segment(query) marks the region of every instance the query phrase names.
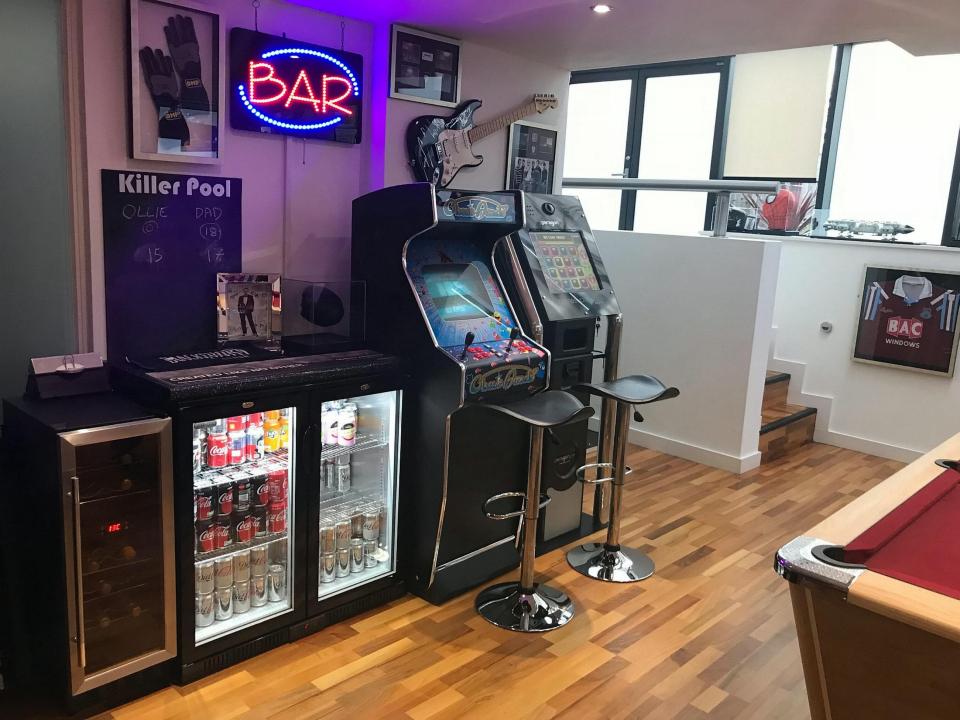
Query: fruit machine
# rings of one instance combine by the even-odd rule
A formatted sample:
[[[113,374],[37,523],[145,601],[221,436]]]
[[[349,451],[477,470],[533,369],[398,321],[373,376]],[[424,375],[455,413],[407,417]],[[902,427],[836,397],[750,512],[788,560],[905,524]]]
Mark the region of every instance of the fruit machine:
[[[353,278],[367,283],[367,341],[372,347],[407,358],[412,384],[405,403],[401,484],[404,500],[399,543],[405,558],[402,571],[409,589],[432,602],[440,603],[517,565],[516,526],[488,519],[481,509],[485,500],[495,494],[525,489],[529,447],[529,432],[525,425],[484,409],[484,405],[520,399],[544,389],[549,381],[549,353],[523,331],[492,260],[496,243],[524,225],[521,192],[484,192],[436,190],[428,182],[378,189],[353,201]]]
[[[572,390],[576,384],[592,382],[594,361],[602,358],[605,363],[605,379],[615,379],[621,317],[618,302],[581,204],[575,196],[525,193],[525,225],[510,236],[510,242],[499,245],[497,256],[509,294],[520,313],[520,323],[550,352],[551,362],[550,388],[573,392],[585,404],[590,403],[587,396]],[[543,460],[544,484],[552,501],[541,523],[541,543],[563,543],[594,531],[605,519],[606,502],[602,494],[596,499],[594,517],[582,514],[583,486],[576,478],[576,469],[584,465],[588,439],[588,422],[584,420],[554,430],[555,442],[545,443]],[[603,351],[595,348],[601,318],[608,322],[607,346]],[[606,462],[611,457],[610,432],[600,432],[607,437],[607,447],[599,449]],[[605,430],[613,427],[611,421],[603,420]],[[600,414],[604,419],[612,407]]]

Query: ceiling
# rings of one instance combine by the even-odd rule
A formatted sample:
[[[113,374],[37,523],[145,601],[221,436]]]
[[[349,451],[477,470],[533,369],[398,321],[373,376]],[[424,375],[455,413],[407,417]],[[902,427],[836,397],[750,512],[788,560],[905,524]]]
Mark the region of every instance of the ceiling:
[[[603,17],[590,11],[593,0],[353,0],[290,0],[316,9],[375,23],[404,23],[512,52],[528,58],[574,70],[716,56],[844,42],[890,39],[917,55],[960,51],[960,0],[607,0],[614,10]]]

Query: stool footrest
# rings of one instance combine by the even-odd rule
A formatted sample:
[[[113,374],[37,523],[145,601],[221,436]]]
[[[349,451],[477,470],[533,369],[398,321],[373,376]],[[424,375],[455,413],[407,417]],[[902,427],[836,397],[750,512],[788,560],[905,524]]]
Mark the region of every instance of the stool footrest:
[[[603,463],[590,463],[577,468],[576,473],[577,480],[585,484],[596,485],[607,483],[615,481],[616,468],[613,463],[605,462]],[[611,476],[590,479],[585,477],[587,472],[594,469],[598,471],[598,475],[601,469],[607,470],[611,472]],[[624,471],[624,477],[632,474],[633,470],[631,467],[627,466]]]
[[[526,510],[526,501],[527,497],[526,493],[520,492],[505,492],[492,496],[483,502],[482,510],[487,518],[495,520],[507,520],[517,518],[523,516]],[[494,513],[488,510],[488,506],[493,503],[507,499],[516,499],[518,498],[524,500],[519,510],[508,512],[510,513]],[[539,499],[539,509],[546,507],[552,501],[551,497],[541,492]]]

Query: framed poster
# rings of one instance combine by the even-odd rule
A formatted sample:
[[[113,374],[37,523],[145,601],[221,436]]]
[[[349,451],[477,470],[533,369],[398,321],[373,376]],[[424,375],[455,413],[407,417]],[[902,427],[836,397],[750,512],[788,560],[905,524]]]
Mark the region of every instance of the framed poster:
[[[461,79],[461,41],[451,38],[393,24],[392,29],[390,82],[390,97],[453,108],[459,104]]]
[[[553,193],[555,176],[558,130],[532,122],[519,121],[510,125],[508,143],[508,150],[505,185],[506,189],[545,194]]]
[[[280,276],[275,274],[217,273],[217,340],[220,347],[240,343],[253,345],[262,349],[279,351],[282,331],[281,318],[281,297]]]
[[[129,0],[130,92],[130,128],[131,156],[136,159],[213,164],[219,162],[223,135],[223,83],[221,79],[224,45],[223,27],[219,15],[186,2],[164,2],[160,0]]]
[[[957,351],[957,322],[960,309],[960,274],[912,269],[866,266],[853,353],[854,361],[885,365],[949,377],[953,377]]]

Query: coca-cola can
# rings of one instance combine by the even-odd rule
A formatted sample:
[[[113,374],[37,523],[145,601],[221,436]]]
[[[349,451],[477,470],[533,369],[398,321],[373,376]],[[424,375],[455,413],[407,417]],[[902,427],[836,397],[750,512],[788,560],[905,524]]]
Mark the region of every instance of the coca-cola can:
[[[253,476],[251,480],[251,495],[252,501],[255,506],[266,507],[269,502],[269,480],[267,474],[262,472]]]
[[[228,466],[230,441],[227,434],[222,432],[210,432],[207,437],[207,465],[212,468],[222,468]]]
[[[198,562],[195,566],[195,574],[196,592],[201,595],[213,592],[215,585],[215,561]]]
[[[287,525],[287,507],[285,503],[271,503],[268,514],[267,524],[269,533],[282,533],[286,531]]]
[[[232,557],[227,556],[214,559],[214,565],[215,587],[219,589],[232,587],[234,580],[234,562]]]
[[[213,519],[198,520],[195,526],[196,534],[196,551],[199,553],[207,553],[217,549],[217,529]]]
[[[215,616],[216,620],[223,620],[230,619],[233,615],[233,587],[220,588],[215,591]]]
[[[194,490],[195,519],[199,521],[212,519],[214,513],[214,506],[217,494],[214,484],[204,481],[196,484]]]
[[[325,489],[330,490],[337,490],[337,467],[335,461],[331,460],[324,460],[322,466],[322,478]]]
[[[250,603],[252,607],[261,607],[267,603],[267,580],[266,575],[253,575],[250,581]]]
[[[254,536],[254,527],[251,513],[248,511],[237,510],[233,515],[233,535],[236,543],[246,543],[251,541]]]
[[[286,570],[284,566],[280,564],[273,564],[269,566],[267,578],[267,585],[268,601],[273,602],[279,602],[286,599]]]
[[[368,568],[376,567],[378,561],[376,556],[377,550],[377,540],[363,540],[364,559],[365,567]]]
[[[219,516],[228,516],[232,514],[235,508],[235,486],[233,480],[223,477],[219,481],[216,486],[216,514]]]
[[[319,529],[320,549],[321,554],[334,553],[336,549],[336,526],[333,524],[322,524]]]
[[[285,468],[269,470],[268,475],[268,479],[269,487],[268,491],[269,497],[270,504],[285,503],[287,499],[288,485],[287,472]]]
[[[240,431],[245,429],[245,422],[243,416],[234,416],[232,417],[228,417],[226,422],[227,432],[233,432]]]
[[[245,432],[245,461],[256,461],[263,457],[264,434],[262,426],[258,425],[249,425]]]
[[[250,580],[251,572],[251,554],[249,549],[239,551],[233,555],[234,577],[234,582]]]
[[[229,432],[229,448],[228,463],[231,465],[239,465],[243,463],[245,458],[245,454],[246,434],[244,430],[237,430]]]
[[[286,564],[288,560],[288,542],[285,536],[273,541],[268,544],[269,560],[271,564],[275,563]]]
[[[235,614],[240,614],[248,611],[251,605],[250,590],[250,580],[237,581],[234,586],[234,605],[233,609]]]
[[[329,583],[334,581],[336,577],[336,556],[335,552],[331,552],[321,554],[319,567],[320,583]]]
[[[337,457],[335,466],[336,480],[336,490],[341,493],[348,492],[352,486],[351,455],[344,455]]]
[[[362,539],[355,538],[351,540],[350,553],[350,573],[360,573],[364,568],[364,548]]]
[[[263,537],[268,534],[268,508],[255,506],[251,512],[251,518],[253,525],[253,533],[255,538]]]
[[[350,541],[352,536],[350,519],[337,521],[335,525],[336,545],[337,549],[349,548]]]
[[[198,594],[195,597],[195,623],[196,627],[206,627],[212,624],[215,618],[215,596],[213,591],[208,593]]]
[[[215,535],[215,540],[214,549],[223,549],[232,545],[234,540],[232,520],[231,516],[220,516],[214,521]]]
[[[363,538],[363,532],[364,512],[359,508],[357,508],[352,511],[350,516],[351,528],[351,538]]]
[[[349,547],[344,547],[342,548],[338,548],[336,555],[336,569],[335,573],[336,577],[347,577],[350,573],[350,559],[351,551]]]
[[[266,575],[268,567],[268,548],[263,545],[250,548],[250,572],[253,577]]]
[[[244,475],[236,475],[234,481],[234,510],[248,511],[252,504],[252,486],[251,477]]]
[[[364,511],[362,515],[362,537],[365,541],[378,540],[379,536],[380,513],[379,508]]]

